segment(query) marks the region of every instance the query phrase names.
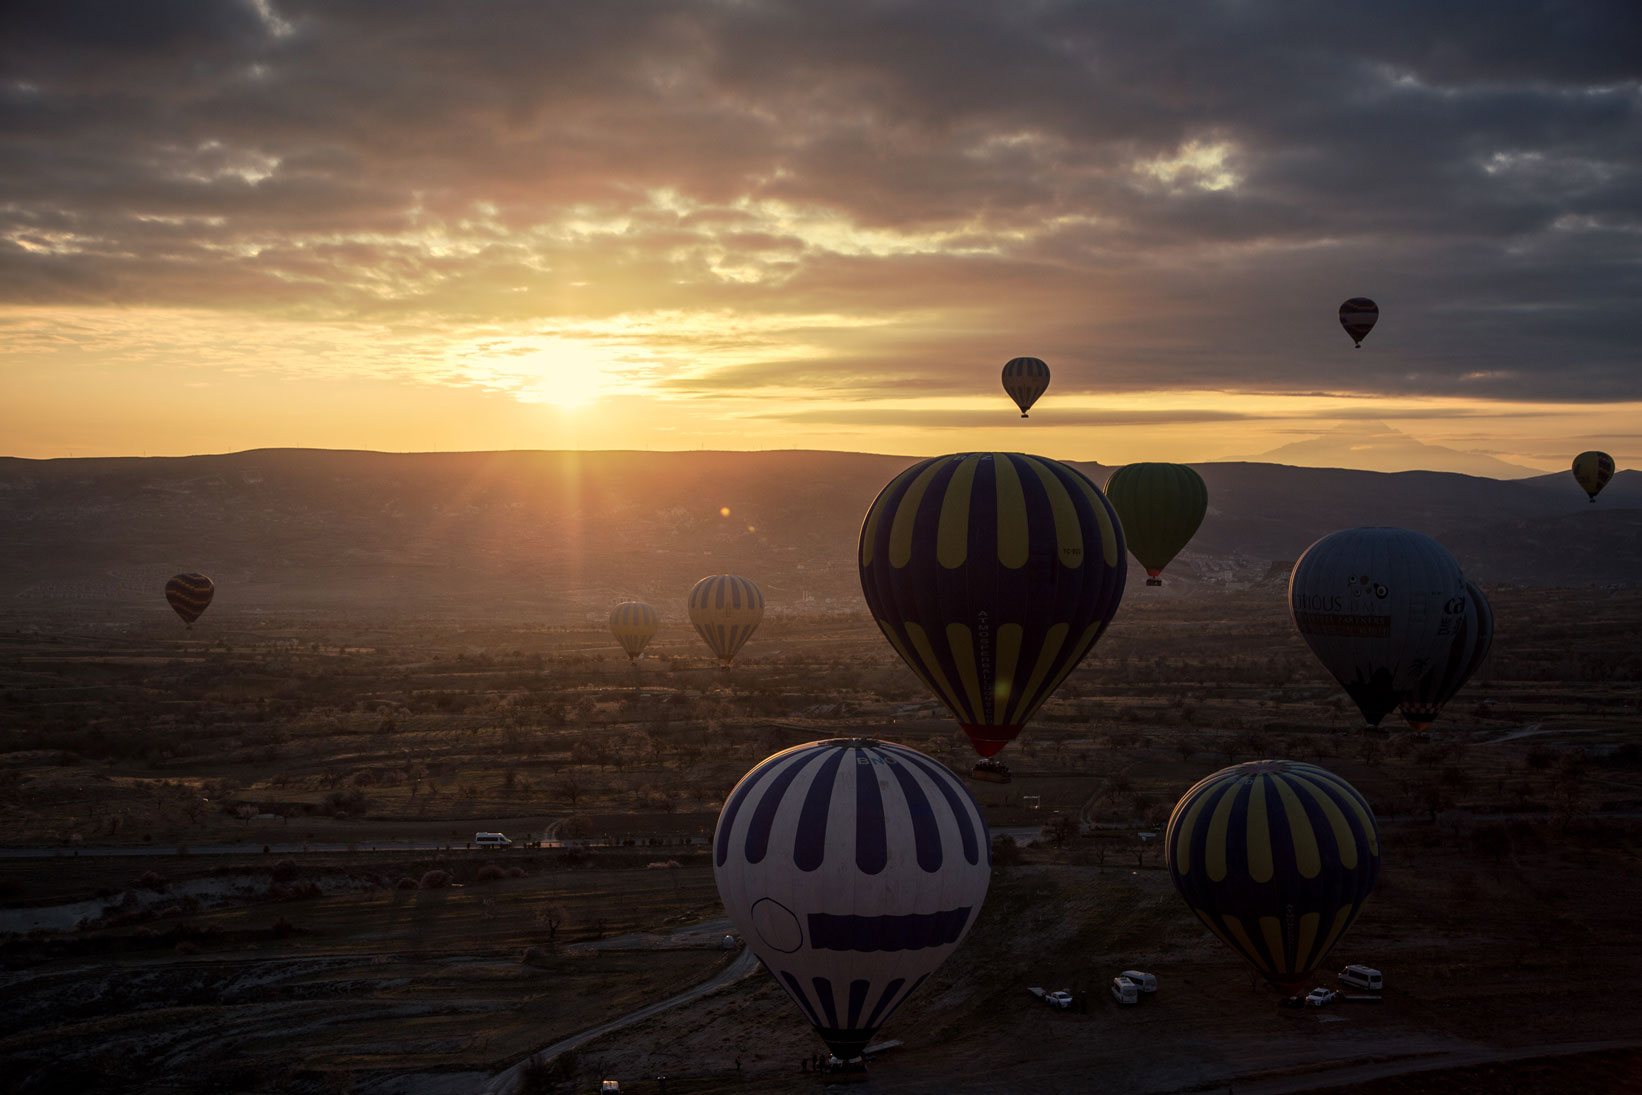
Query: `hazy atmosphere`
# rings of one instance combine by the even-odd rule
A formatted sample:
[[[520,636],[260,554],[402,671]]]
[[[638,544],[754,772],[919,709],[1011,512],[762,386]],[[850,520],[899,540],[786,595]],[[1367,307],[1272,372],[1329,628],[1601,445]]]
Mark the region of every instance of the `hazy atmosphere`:
[[[803,447],[902,453],[1020,447],[1106,463],[1261,456],[1311,465],[1522,475],[1558,469],[1596,433],[1622,464],[1637,461],[1642,388],[1634,340],[1642,202],[1642,18],[1634,4],[1378,5],[1370,10],[1271,4],[630,3],[589,6],[200,2],[9,5],[0,29],[0,450],[18,456],[181,454],[274,446],[387,449]],[[1044,358],[1055,372],[1029,444],[996,403],[996,370],[1019,354]],[[1384,318],[1359,352],[1339,330],[1333,310],[1351,295],[1375,298]]]
[[[1635,1],[1334,5],[1198,0],[1176,3],[707,0],[69,0],[0,4],[0,1095],[809,1095],[848,1083],[865,1095],[1604,1095],[1642,1091],[1642,564],[1642,6]]]

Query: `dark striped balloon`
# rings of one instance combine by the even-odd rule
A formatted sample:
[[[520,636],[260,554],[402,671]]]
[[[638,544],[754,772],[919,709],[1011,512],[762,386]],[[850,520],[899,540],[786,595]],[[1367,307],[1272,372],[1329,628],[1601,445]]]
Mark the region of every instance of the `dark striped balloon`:
[[[659,627],[659,614],[650,604],[637,601],[629,601],[618,604],[612,609],[609,619],[609,629],[632,661],[636,660],[654,637]]]
[[[214,593],[214,582],[204,574],[187,573],[175,576],[165,584],[165,596],[169,604],[184,622],[190,625],[197,620],[210,604]]]
[[[1050,377],[1049,369],[1045,362],[1035,357],[1017,357],[1007,362],[1002,371],[1002,381],[1005,391],[1018,405],[1023,419],[1030,416],[1026,413],[1047,388]]]
[[[1197,783],[1177,802],[1167,826],[1165,857],[1176,889],[1206,926],[1275,985],[1291,993],[1302,986],[1357,917],[1377,877],[1380,853],[1376,820],[1366,801],[1348,782],[1318,766],[1282,760],[1261,760],[1226,768]]]
[[[1442,709],[1479,669],[1491,649],[1494,623],[1491,606],[1478,587],[1466,579],[1467,610],[1444,657],[1411,690],[1398,709],[1413,729],[1423,731],[1434,721]]]
[[[764,606],[763,595],[755,583],[748,579],[732,575],[716,575],[701,579],[692,589],[688,598],[688,615],[694,627],[726,669],[730,666],[736,654],[752,635],[762,618]]]
[[[914,749],[868,739],[837,739],[798,746],[765,759],[739,782],[725,802],[715,834],[715,877],[725,908],[752,950],[840,1059],[858,1057],[877,1029],[957,947],[979,914],[990,879],[990,842],[985,820],[961,781],[942,765]]]
[[[1572,473],[1582,489],[1587,492],[1590,502],[1595,503],[1597,495],[1612,478],[1616,469],[1615,461],[1608,453],[1593,450],[1579,453],[1572,464]]]
[[[1339,321],[1358,348],[1377,322],[1379,311],[1376,303],[1368,298],[1349,298],[1339,306]]]
[[[1093,647],[1115,614],[1123,593],[1126,570],[1125,544],[1119,520],[1101,492],[1075,469],[1048,458],[1012,453],[971,453],[936,457],[911,466],[887,485],[867,512],[860,539],[860,576],[866,601],[888,642],[955,716],[981,757],[992,756],[1014,739],[1038,708]]]

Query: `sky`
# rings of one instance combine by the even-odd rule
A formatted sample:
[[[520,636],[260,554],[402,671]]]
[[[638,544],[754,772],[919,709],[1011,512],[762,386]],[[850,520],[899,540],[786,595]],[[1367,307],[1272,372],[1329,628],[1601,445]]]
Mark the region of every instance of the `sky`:
[[[0,456],[176,455],[282,445],[385,450],[819,448],[909,454],[1000,448],[1103,463],[1244,458],[1386,470],[1425,467],[1507,477],[1566,468],[1575,452],[1601,447],[1629,467],[1642,458],[1642,6],[1633,1],[1317,4],[1190,0],[1164,3],[627,1],[611,4],[311,0],[60,0],[5,6],[0,16]],[[998,382],[1004,361],[1025,354],[1050,363],[1051,387],[1023,422]],[[1355,295],[1378,301],[1380,324],[1357,350],[1335,315]]]

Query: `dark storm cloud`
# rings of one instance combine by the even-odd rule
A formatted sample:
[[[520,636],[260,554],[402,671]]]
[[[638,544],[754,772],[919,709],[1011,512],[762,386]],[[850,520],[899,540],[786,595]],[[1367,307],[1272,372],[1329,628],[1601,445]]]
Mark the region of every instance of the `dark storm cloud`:
[[[1119,4],[632,2],[594,7],[509,3],[70,2],[6,6],[0,32],[0,302],[253,308],[307,316],[523,321],[671,310],[885,319],[881,328],[812,332],[835,356],[798,371],[817,387],[956,391],[954,362],[1000,362],[1022,351],[1050,358],[1060,389],[1261,387],[1517,398],[1642,398],[1629,329],[1642,282],[1642,7],[1632,3],[1327,6],[1230,2]],[[1383,325],[1356,354],[1331,315],[1340,298],[1365,293],[1381,302]],[[735,379],[683,381],[685,391]]]

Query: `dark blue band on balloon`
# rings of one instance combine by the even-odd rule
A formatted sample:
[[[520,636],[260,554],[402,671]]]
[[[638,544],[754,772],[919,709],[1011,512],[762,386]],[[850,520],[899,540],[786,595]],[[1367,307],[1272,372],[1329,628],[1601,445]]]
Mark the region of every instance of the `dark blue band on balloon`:
[[[885,751],[923,771],[942,793],[951,809],[958,828],[966,861],[973,866],[978,862],[979,846],[968,808],[972,801],[968,799],[967,793],[960,794],[961,788],[955,786],[951,776],[943,770],[939,772],[919,754],[909,750],[886,746]]]
[[[794,863],[799,870],[808,872],[818,869],[825,859],[828,817],[837,771],[844,757],[850,750],[833,748],[830,755],[820,766],[806,793],[795,836]]]
[[[940,869],[943,859],[939,828],[930,801],[916,778],[899,763],[888,765],[906,798],[915,841],[917,863],[923,871],[932,873]]]
[[[871,755],[866,751],[851,750],[856,756],[856,865],[864,874],[875,875],[884,870],[888,862],[887,836],[883,802]]]
[[[756,864],[761,862],[767,853],[771,831],[788,787],[801,770],[807,767],[814,753],[800,758],[770,780],[749,822],[745,846],[745,857],[748,863]]]
[[[896,978],[887,984],[867,1020],[866,1024],[868,1028],[876,1029],[891,1010],[890,1004],[898,992],[905,984],[905,978]]]
[[[855,979],[850,982],[846,1027],[853,1028],[859,1028],[861,1015],[871,983],[864,979]]]
[[[814,1026],[821,1027],[823,1024],[813,1005],[797,979],[792,973],[783,970],[780,975],[786,984],[790,995],[798,1002]]]
[[[825,1013],[827,1028],[838,1028],[838,1023],[832,987],[829,979],[815,975],[811,981]]]
[[[934,913],[873,916],[844,915],[817,913],[808,914],[809,936],[812,948],[822,950],[868,952],[898,952],[952,944],[960,938],[969,919],[973,907],[966,906]]]

